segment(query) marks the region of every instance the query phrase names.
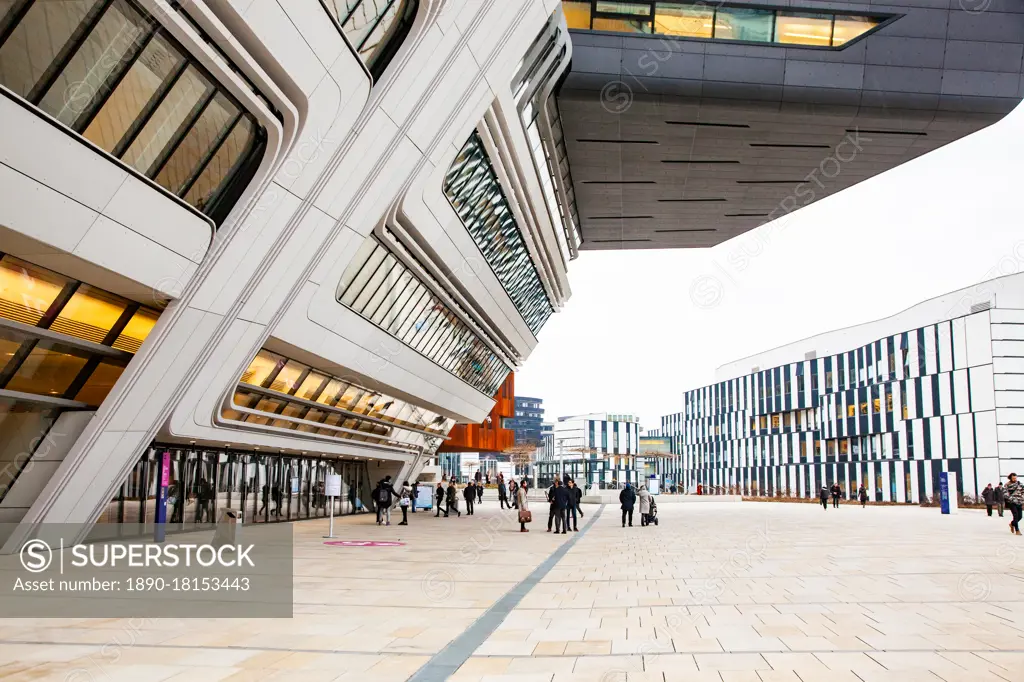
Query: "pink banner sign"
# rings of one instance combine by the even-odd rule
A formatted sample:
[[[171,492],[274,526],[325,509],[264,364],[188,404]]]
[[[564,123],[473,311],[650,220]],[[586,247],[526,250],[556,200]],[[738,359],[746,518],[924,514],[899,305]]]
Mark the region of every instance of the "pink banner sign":
[[[336,541],[329,541],[324,543],[325,545],[345,547],[388,547],[403,546],[406,544],[401,542],[381,541],[344,540],[338,540]]]
[[[161,486],[168,487],[170,483],[170,452],[164,452],[162,458]]]

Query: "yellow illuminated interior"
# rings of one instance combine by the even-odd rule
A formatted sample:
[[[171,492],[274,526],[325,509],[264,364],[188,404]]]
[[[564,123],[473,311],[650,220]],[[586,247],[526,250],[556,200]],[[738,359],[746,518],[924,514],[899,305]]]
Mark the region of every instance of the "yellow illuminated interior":
[[[780,13],[776,19],[775,42],[790,44],[810,44],[824,46],[830,45],[832,28],[832,17],[827,15],[807,16],[786,16]]]
[[[282,368],[274,379],[270,387],[273,390],[285,393],[290,393],[298,381],[305,368],[294,361],[288,361],[288,363]]]
[[[0,264],[0,317],[36,326],[62,289],[66,280],[55,274],[11,256],[5,256]]]
[[[863,17],[841,16],[836,16],[835,21],[833,41],[833,46],[842,45],[872,29],[877,25],[878,21]]]
[[[563,10],[567,20],[568,29],[590,29],[591,13],[591,2],[587,1],[583,2],[567,0],[563,4]]]
[[[280,361],[285,359],[265,351],[260,351],[243,374],[241,378],[241,382],[256,386],[261,386]]]
[[[82,284],[61,311],[50,327],[55,331],[96,343],[102,343],[109,331],[116,323],[126,308],[127,302],[87,285]]]
[[[114,343],[112,347],[132,353],[137,352],[154,327],[159,315],[154,311],[143,308],[139,308]]]
[[[595,30],[626,33],[651,33],[650,20],[641,21],[629,19],[619,19],[599,18],[593,18],[592,28]]]

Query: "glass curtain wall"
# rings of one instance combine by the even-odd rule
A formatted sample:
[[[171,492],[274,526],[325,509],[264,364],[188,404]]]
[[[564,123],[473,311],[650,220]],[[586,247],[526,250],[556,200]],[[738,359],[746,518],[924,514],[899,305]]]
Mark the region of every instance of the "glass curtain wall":
[[[417,450],[421,447],[434,451],[454,425],[454,420],[345,380],[317,371],[306,365],[263,349],[258,353],[242,376],[233,400],[234,409],[225,409],[221,416],[235,421],[269,426],[342,439]]]
[[[216,221],[222,221],[259,163],[266,132],[248,112],[137,3],[131,0],[7,0],[0,3],[0,84]]]
[[[341,278],[338,301],[486,395],[493,395],[511,370],[482,340],[479,334],[463,320],[470,318],[463,310],[461,317],[437,296],[397,257],[374,236],[367,238]]]
[[[375,81],[381,77],[411,29],[418,7],[418,0],[322,0],[325,6],[341,28],[344,34],[361,58]]]
[[[153,445],[138,462],[101,515],[91,540],[112,535],[102,524],[128,524],[118,531],[128,535],[144,535],[153,533],[157,504],[159,477],[165,455],[170,463],[170,484],[168,489],[167,520],[169,530],[180,530],[191,524],[212,525],[223,509],[242,511],[244,524],[283,522],[328,517],[333,503],[335,516],[372,511],[370,464],[366,461],[265,453],[244,450]],[[332,501],[324,494],[327,473],[340,474],[342,481],[342,495]]]
[[[480,135],[474,130],[447,173],[444,185],[444,192],[490,266],[531,330],[537,334],[552,313],[553,309],[525,243],[508,201],[488,157]]]
[[[822,11],[812,12],[700,0],[685,2],[653,2],[649,0],[630,2],[608,2],[600,0],[564,0],[562,4],[569,28],[629,33],[641,33],[714,40],[785,44],[809,47],[841,48],[854,39],[864,36],[876,29],[890,17],[877,15],[853,15],[840,11]]]
[[[101,404],[156,323],[159,312],[84,283],[58,274],[9,255],[0,254],[0,444],[0,501],[63,411],[94,410]]]

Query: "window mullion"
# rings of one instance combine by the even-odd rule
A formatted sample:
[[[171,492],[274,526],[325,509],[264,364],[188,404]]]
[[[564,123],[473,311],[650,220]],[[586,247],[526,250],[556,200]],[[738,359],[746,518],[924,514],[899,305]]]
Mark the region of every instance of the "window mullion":
[[[7,15],[9,18],[6,24],[0,30],[0,46],[2,46],[21,22],[36,0],[24,0],[18,8],[10,10]]]
[[[164,81],[150,99],[146,106],[114,148],[112,155],[120,159],[127,151],[144,128],[190,65],[190,61],[182,56],[181,63]]]
[[[360,43],[357,48],[357,52],[362,50],[377,28],[384,19],[387,13],[394,5],[399,0],[390,0],[387,6],[384,10],[379,12],[377,17],[372,26]]]
[[[179,127],[175,134],[165,147],[160,155],[145,175],[151,179],[155,179],[183,142],[189,133],[202,116],[213,100],[219,89],[211,83],[204,96],[196,106],[191,114]],[[168,190],[175,194],[179,193]]]
[[[135,47],[134,52],[128,59],[122,59],[118,68],[114,70],[113,77],[109,76],[105,85],[106,93],[100,94],[102,90],[97,87],[97,93],[93,101],[85,109],[72,126],[75,131],[85,131],[119,85],[127,75],[156,35],[158,27],[154,22],[147,33],[141,41],[132,41]]]
[[[70,61],[87,39],[106,12],[115,0],[101,0],[90,11],[77,27],[25,98],[37,107],[48,90],[67,67]]]
[[[179,195],[183,197],[188,194],[189,191],[205,170],[236,126],[240,122],[244,115],[243,111],[239,110],[238,114],[232,118],[218,134],[210,148],[205,156],[181,189]]]

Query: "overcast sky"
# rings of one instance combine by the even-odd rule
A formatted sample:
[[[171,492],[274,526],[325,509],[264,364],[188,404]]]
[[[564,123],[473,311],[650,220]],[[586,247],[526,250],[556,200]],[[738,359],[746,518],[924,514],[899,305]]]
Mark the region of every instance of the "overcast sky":
[[[661,416],[681,409],[682,391],[713,383],[715,368],[730,361],[832,329],[888,316],[933,296],[1024,269],[1024,223],[1020,209],[1024,183],[1024,108],[1019,108],[1000,123],[716,247],[702,250],[585,251],[569,268],[572,297],[564,311],[552,317],[539,335],[540,344],[516,378],[516,394],[543,398],[547,421],[565,415],[604,411],[639,415],[644,428],[659,428]]]

